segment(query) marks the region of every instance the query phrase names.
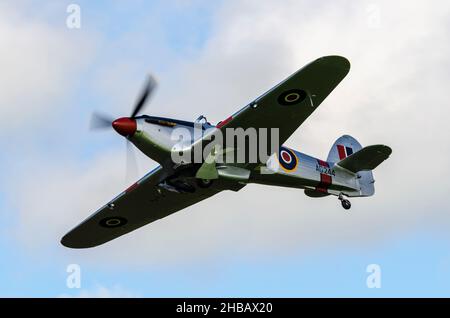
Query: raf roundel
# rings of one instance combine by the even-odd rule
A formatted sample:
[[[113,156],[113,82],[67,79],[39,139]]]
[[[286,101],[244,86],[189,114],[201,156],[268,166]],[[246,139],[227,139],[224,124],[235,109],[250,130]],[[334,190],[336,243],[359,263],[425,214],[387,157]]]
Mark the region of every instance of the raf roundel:
[[[109,217],[103,219],[99,222],[101,226],[108,228],[114,228],[122,226],[126,224],[127,222],[127,220],[125,218],[121,217]]]
[[[295,170],[298,164],[298,159],[294,152],[287,148],[283,147],[281,148],[280,148],[278,156],[281,167],[286,171],[291,171]]]
[[[286,106],[294,105],[299,103],[303,101],[307,96],[306,92],[304,90],[296,89],[293,89],[286,91],[279,95],[278,99],[278,103],[281,105]]]

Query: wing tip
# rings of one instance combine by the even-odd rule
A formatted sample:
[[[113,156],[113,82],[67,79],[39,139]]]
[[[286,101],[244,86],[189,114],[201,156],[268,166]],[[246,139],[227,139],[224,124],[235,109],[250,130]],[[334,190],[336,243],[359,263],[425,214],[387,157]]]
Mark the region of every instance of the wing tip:
[[[96,246],[100,244],[89,244],[83,243],[79,241],[75,240],[70,236],[70,232],[61,238],[60,243],[65,247],[75,249],[82,249],[91,248]]]
[[[337,68],[342,69],[348,72],[350,70],[351,66],[351,65],[350,61],[346,58],[342,56],[336,55],[330,55],[328,56],[323,56],[316,60],[320,62],[324,63]]]

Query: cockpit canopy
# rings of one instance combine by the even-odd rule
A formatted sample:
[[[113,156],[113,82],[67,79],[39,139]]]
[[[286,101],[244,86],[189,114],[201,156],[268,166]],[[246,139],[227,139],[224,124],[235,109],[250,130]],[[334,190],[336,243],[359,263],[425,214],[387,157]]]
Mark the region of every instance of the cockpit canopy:
[[[137,116],[136,119],[143,119],[148,123],[164,126],[169,127],[183,126],[188,127],[194,128],[195,124],[201,124],[202,129],[204,130],[214,126],[209,123],[204,116],[201,116],[194,122],[187,121],[162,117],[151,116],[145,115],[140,115],[142,116]]]

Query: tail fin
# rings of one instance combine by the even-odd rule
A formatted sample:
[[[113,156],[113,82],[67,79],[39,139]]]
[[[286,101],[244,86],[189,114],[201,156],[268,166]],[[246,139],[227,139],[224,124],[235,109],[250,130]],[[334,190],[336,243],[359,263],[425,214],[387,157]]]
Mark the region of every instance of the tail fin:
[[[356,152],[362,149],[361,144],[357,140],[352,137],[348,135],[343,135],[342,137],[338,138],[332,147],[329,153],[327,158],[327,162],[337,163],[342,160]]]
[[[336,140],[329,153],[327,160],[329,162],[334,163],[338,166],[358,174],[358,180],[360,187],[360,196],[368,196],[373,195],[375,191],[372,170],[389,157],[392,151],[389,147],[382,145],[374,145],[363,148],[357,140],[350,136],[344,135]]]

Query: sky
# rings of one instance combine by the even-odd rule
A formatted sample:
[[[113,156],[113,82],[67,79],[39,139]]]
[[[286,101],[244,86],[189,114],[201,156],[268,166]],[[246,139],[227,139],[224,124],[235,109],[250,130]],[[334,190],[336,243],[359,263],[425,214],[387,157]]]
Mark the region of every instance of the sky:
[[[249,0],[99,1],[27,1],[0,3],[0,116],[3,120],[0,130],[0,217],[0,297],[428,297],[450,297],[450,232],[449,176],[450,137],[447,120],[450,115],[447,98],[450,61],[450,3],[444,1],[353,1]],[[285,145],[324,160],[337,137],[350,133],[364,145],[387,144],[394,150],[390,158],[374,171],[376,194],[370,198],[353,198],[350,213],[343,210],[335,196],[312,200],[300,190],[250,185],[237,193],[225,192],[104,245],[88,250],[66,249],[58,241],[70,229],[158,164],[136,151],[140,173],[131,179],[126,177],[126,151],[124,139],[112,131],[90,132],[89,121],[95,111],[119,117],[128,115],[148,73],[158,78],[157,92],[144,112],[148,114],[192,121],[203,114],[214,124],[230,115],[314,59],[327,55],[343,55],[351,61],[350,73],[316,111],[288,140]],[[80,28],[67,27],[68,8],[73,3],[80,8]],[[78,288],[70,288],[71,263],[80,268]],[[368,284],[374,264],[378,271],[378,289]]]

